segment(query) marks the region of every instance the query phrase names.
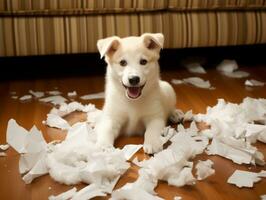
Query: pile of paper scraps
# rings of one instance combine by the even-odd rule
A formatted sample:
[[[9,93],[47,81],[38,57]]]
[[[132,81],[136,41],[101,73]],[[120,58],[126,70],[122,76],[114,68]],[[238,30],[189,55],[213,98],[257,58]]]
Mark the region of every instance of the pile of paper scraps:
[[[192,116],[192,111],[187,112],[184,116],[192,121],[189,128],[185,128],[181,123],[174,129],[168,126],[163,130],[161,138],[163,144],[169,140],[170,144],[167,148],[153,155],[147,160],[139,161],[137,157],[130,161],[133,156],[143,145],[125,145],[123,149],[111,147],[105,148],[96,146],[96,136],[94,130],[95,123],[100,119],[102,112],[91,104],[85,105],[75,102],[69,104],[63,103],[57,108],[53,108],[47,117],[46,124],[53,127],[67,130],[67,135],[64,141],[60,142],[56,141],[47,144],[41,133],[34,125],[30,132],[18,125],[13,118],[8,122],[7,135],[7,143],[20,154],[19,171],[23,176],[25,183],[29,184],[37,177],[48,174],[56,181],[68,185],[72,185],[82,182],[90,185],[78,191],[75,187],[70,190],[56,196],[48,197],[53,200],[74,199],[88,199],[98,196],[104,196],[110,193],[113,200],[124,199],[161,199],[154,191],[159,180],[165,181],[170,185],[180,187],[186,185],[192,185],[207,178],[215,173],[213,167],[214,163],[210,160],[199,161],[195,164],[190,160],[197,155],[205,152],[209,155],[218,155],[229,159],[238,164],[265,165],[263,154],[253,145],[257,140],[266,143],[266,99],[245,98],[241,104],[226,103],[223,99],[219,99],[218,104],[213,107],[208,107],[206,114],[199,114]],[[253,183],[257,182],[266,175],[265,170],[258,173],[237,171],[228,179],[228,183],[243,187],[252,187]],[[140,167],[138,179],[132,183],[128,183],[120,188],[113,190],[118,180],[130,167],[131,163]],[[81,111],[87,113],[87,121],[77,123],[71,126],[63,117],[74,111]],[[201,131],[197,127],[196,122],[206,122],[211,128]],[[192,168],[196,168],[196,178],[192,173]]]

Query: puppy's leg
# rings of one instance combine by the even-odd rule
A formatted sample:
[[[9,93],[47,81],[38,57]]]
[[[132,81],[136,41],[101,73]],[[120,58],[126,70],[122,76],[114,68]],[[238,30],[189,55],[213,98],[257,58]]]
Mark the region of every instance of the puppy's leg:
[[[102,146],[113,146],[114,142],[114,141],[119,134],[121,127],[122,122],[121,124],[118,119],[112,119],[108,117],[104,117],[99,124],[96,125],[96,129],[97,141],[97,145]]]
[[[163,142],[161,138],[161,134],[166,122],[162,119],[160,118],[156,118],[158,119],[153,119],[146,124],[146,131],[144,137],[144,151],[149,154],[155,153],[163,149]]]

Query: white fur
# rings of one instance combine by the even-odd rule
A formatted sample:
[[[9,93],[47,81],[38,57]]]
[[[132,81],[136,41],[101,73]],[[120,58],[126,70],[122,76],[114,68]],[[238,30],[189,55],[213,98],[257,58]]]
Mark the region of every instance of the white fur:
[[[96,126],[97,137],[97,143],[104,146],[112,145],[121,132],[129,135],[139,133],[145,133],[144,137],[144,151],[147,153],[154,153],[160,151],[162,148],[161,133],[166,124],[167,120],[175,109],[176,97],[174,90],[169,83],[160,80],[159,67],[158,62],[160,50],[163,46],[164,37],[161,33],[154,34],[146,33],[139,37],[134,37],[120,38],[116,36],[99,40],[97,44],[101,57],[105,56],[105,60],[108,64],[106,76],[106,86],[105,91],[106,95],[102,118]],[[129,76],[140,76],[140,81],[139,85],[145,84],[141,95],[136,99],[130,99],[127,95],[127,90],[123,85],[129,86]],[[119,63],[122,59],[127,61],[127,66],[122,67]],[[149,62],[145,65],[139,63],[140,59],[145,59]]]

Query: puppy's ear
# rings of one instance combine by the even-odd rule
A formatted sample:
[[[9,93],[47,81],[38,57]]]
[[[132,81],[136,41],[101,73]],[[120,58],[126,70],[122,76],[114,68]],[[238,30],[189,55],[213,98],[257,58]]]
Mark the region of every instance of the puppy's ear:
[[[97,41],[97,47],[100,53],[101,58],[102,58],[106,55],[110,57],[111,57],[118,48],[120,44],[120,38],[116,36],[111,36],[113,37],[104,38],[106,39],[101,39]]]
[[[161,33],[154,33],[156,34],[149,33],[145,33],[141,36],[143,39],[144,44],[148,49],[152,50],[156,49],[159,50],[163,48],[164,40],[164,35]]]

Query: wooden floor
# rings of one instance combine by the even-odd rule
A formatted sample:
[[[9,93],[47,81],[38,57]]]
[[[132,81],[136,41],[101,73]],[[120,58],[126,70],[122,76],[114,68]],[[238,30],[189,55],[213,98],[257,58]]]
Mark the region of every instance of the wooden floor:
[[[76,90],[79,95],[103,91],[104,87],[104,76],[90,76],[86,77],[61,78],[53,79],[13,81],[0,82],[0,144],[6,143],[6,133],[7,123],[10,118],[14,118],[22,126],[29,129],[35,124],[43,133],[47,141],[58,138],[63,138],[65,134],[56,129],[48,128],[41,122],[46,119],[46,114],[51,110],[52,106],[48,104],[41,103],[35,100],[23,103],[19,101],[10,98],[10,92],[16,91],[19,96],[26,94],[29,89],[43,91],[52,90],[56,88],[64,93]],[[245,165],[239,165],[218,156],[208,156],[214,163],[214,167],[216,171],[214,175],[203,181],[197,181],[196,185],[177,188],[178,187],[169,186],[164,182],[159,182],[156,191],[160,197],[167,199],[172,199],[176,195],[180,196],[185,200],[198,200],[202,199],[217,200],[223,199],[226,200],[233,199],[245,200],[259,199],[259,195],[266,194],[266,180],[265,178],[251,189],[240,189],[235,186],[226,183],[229,176],[233,173],[235,169],[258,171],[262,169],[266,170],[266,167],[260,167]],[[209,69],[207,74],[199,76],[209,80],[216,89],[214,90],[199,89],[188,85],[182,85],[174,86],[177,96],[177,108],[181,109],[185,111],[192,109],[194,113],[205,112],[207,106],[212,106],[216,104],[218,98],[223,98],[228,101],[239,103],[246,96],[257,98],[261,97],[266,98],[266,86],[255,88],[248,88],[244,86],[245,79],[232,79],[219,74],[215,69]],[[25,199],[42,200],[53,194],[56,195],[71,188],[71,186],[62,185],[52,180],[48,175],[35,179],[31,184],[27,185],[22,180],[18,170],[18,164],[19,156],[11,147],[7,152],[7,157],[0,157],[0,200]],[[251,78],[266,82],[266,66],[255,66],[253,67],[243,67],[242,69],[251,73]],[[169,81],[173,78],[182,78],[196,76],[182,69],[162,73],[162,79]],[[132,165],[119,182],[116,188],[120,187],[127,182],[133,182],[137,177],[138,168]],[[134,137],[130,138],[121,138],[116,142],[116,146],[121,147],[126,144],[134,143],[136,144],[144,142],[142,137]],[[103,104],[103,100],[94,100],[92,101],[80,101],[84,103],[94,103],[100,109]],[[266,144],[257,143],[256,145],[263,153],[266,158]],[[80,118],[79,114],[67,117],[73,123]],[[147,156],[142,151],[136,154],[139,158],[143,158]],[[195,160],[207,158],[207,155],[196,156]],[[77,188],[85,186],[81,184]]]

